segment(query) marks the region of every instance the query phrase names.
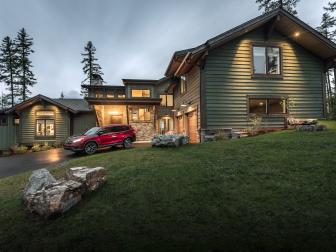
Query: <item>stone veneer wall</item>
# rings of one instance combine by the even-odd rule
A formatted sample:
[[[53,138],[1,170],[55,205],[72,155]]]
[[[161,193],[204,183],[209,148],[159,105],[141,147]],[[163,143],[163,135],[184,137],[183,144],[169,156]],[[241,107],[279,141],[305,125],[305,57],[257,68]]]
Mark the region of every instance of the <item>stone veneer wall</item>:
[[[155,128],[153,122],[130,122],[131,126],[136,130],[136,133],[137,141],[150,141],[153,137],[155,133]]]

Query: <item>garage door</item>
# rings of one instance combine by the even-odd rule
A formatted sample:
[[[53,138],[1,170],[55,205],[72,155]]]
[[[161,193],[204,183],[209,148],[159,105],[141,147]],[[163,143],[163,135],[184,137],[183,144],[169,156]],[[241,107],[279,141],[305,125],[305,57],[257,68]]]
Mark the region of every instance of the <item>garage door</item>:
[[[200,142],[198,140],[197,123],[197,114],[196,112],[192,112],[187,115],[188,119],[188,134],[191,143],[196,143]]]
[[[179,116],[178,118],[177,116],[177,132],[181,134],[182,134],[184,129],[183,124],[183,116]]]

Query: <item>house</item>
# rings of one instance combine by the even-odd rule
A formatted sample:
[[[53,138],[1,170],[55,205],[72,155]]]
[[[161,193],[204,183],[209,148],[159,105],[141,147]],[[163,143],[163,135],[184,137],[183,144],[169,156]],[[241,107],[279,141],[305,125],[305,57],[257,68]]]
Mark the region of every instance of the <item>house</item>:
[[[94,113],[85,100],[81,99],[52,99],[42,95],[38,95],[9,109],[0,112],[0,150],[6,150],[16,144],[24,144],[30,146],[36,143],[62,143],[68,136],[81,133],[86,129],[96,125],[96,118]]]
[[[298,118],[322,118],[326,117],[325,96],[325,72],[331,67],[335,65],[336,51],[336,45],[296,17],[282,9],[278,9],[253,19],[226,32],[208,40],[203,44],[193,48],[175,52],[166,71],[166,76],[180,79],[179,84],[173,84],[167,89],[174,94],[174,107],[175,129],[180,132],[186,132],[193,142],[201,141],[208,130],[219,131],[225,129],[244,129],[251,125],[250,119],[251,115],[258,115],[262,117],[262,126],[266,128],[277,129],[286,127],[286,117],[289,112],[291,116]],[[292,106],[288,112],[289,101]]]
[[[127,123],[137,129],[137,139],[141,141],[149,141],[155,133],[164,133],[172,131],[189,135],[191,143],[203,141],[207,133],[246,129],[251,126],[251,117],[255,115],[262,117],[262,127],[269,129],[281,129],[286,127],[288,114],[296,118],[322,118],[326,117],[325,74],[328,69],[335,67],[336,53],[336,45],[301,20],[280,8],[255,18],[215,37],[196,47],[175,52],[169,63],[164,77],[158,80],[138,79],[123,79],[123,86],[105,85],[100,79],[89,85],[81,85],[89,91],[85,100],[54,99],[39,95],[8,110],[0,111],[0,149],[15,143],[31,144],[35,142],[54,141],[63,141],[67,136],[79,133],[96,124],[102,126],[115,123]]]

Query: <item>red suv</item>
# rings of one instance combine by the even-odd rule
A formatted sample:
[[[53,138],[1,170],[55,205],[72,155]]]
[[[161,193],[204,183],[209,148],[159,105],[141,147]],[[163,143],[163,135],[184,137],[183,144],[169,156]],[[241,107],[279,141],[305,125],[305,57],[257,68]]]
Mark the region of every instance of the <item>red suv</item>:
[[[99,148],[116,146],[117,145],[121,145],[125,148],[129,148],[132,147],[132,142],[136,141],[136,137],[135,130],[131,126],[127,125],[108,125],[110,126],[98,127],[94,127],[88,130],[84,133],[82,135],[69,137],[64,144],[64,149],[71,150],[75,152],[83,152],[89,155],[94,154]]]

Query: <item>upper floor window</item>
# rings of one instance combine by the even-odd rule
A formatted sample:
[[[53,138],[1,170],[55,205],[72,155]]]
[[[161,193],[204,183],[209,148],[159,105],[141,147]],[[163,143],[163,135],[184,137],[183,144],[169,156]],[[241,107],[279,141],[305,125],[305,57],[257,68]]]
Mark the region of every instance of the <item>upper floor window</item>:
[[[150,90],[148,89],[138,90],[140,89],[132,89],[131,92],[131,96],[134,97],[150,97]]]
[[[125,94],[118,94],[118,98],[121,98],[119,99],[125,98]]]
[[[249,113],[254,114],[285,114],[286,112],[285,100],[281,98],[250,98],[249,101]]]
[[[97,93],[95,94],[96,98],[103,98],[104,96],[104,94],[99,92],[100,93]]]
[[[106,97],[109,98],[114,98],[114,93],[110,92],[108,93],[107,93]]]
[[[172,95],[166,94],[168,95],[160,95],[161,100],[161,104],[159,105],[164,106],[170,107],[168,106],[173,106],[173,95]]]
[[[185,76],[181,76],[180,81],[180,93],[183,94],[186,92],[186,78]]]
[[[280,65],[280,48],[276,47],[270,47],[254,46],[253,49],[253,73],[255,74],[272,75],[279,75],[281,74]]]

